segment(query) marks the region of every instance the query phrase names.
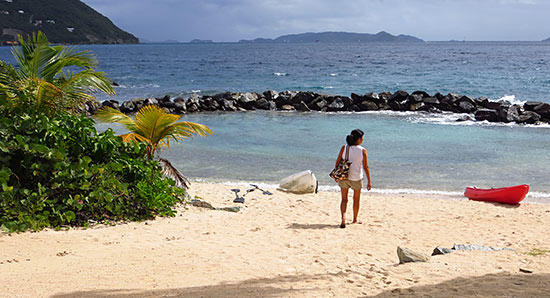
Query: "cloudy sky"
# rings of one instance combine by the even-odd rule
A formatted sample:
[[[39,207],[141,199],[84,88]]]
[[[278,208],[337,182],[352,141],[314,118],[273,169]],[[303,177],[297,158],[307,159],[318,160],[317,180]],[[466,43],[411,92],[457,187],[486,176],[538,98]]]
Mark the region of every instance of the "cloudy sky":
[[[413,35],[428,41],[441,40],[540,40],[550,37],[550,0],[544,0],[115,0],[82,0],[87,4],[109,18],[118,26],[142,39],[153,41],[173,40],[186,41],[193,39],[210,39],[216,41],[235,41],[260,37],[273,38],[287,34],[308,32],[341,31],[365,33],[376,33],[380,31],[386,31],[393,34],[406,34]]]

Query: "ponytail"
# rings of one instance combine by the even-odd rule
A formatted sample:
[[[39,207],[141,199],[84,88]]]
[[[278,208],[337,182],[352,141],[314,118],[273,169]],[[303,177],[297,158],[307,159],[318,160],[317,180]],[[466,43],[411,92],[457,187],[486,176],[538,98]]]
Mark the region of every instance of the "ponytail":
[[[356,145],[357,141],[362,137],[363,137],[364,133],[363,131],[359,129],[354,129],[356,130],[351,131],[350,135],[347,135],[346,138],[346,143],[350,146]]]

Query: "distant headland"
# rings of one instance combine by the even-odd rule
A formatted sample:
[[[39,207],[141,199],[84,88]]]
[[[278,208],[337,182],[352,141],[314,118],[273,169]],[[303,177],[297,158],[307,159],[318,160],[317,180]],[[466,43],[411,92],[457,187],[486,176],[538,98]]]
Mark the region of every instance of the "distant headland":
[[[309,43],[424,43],[424,40],[410,35],[393,35],[384,31],[375,34],[363,33],[339,32],[326,32],[314,33],[310,32],[306,33],[284,35],[273,39],[269,38],[258,38],[251,40],[241,40],[236,43]],[[195,44],[207,44],[218,43],[211,40],[194,39],[186,43]],[[224,43],[232,43],[230,42],[221,42]]]
[[[28,0],[24,1],[2,0],[0,4],[0,45],[16,45],[17,35],[25,36],[33,32],[40,31],[44,32],[52,43],[71,44],[116,44],[139,43],[138,38],[114,25],[110,20],[79,0]]]
[[[285,35],[273,39],[259,38],[252,40],[240,40],[239,43],[317,43],[389,43],[423,43],[425,40],[409,35],[393,35],[384,31],[375,34],[363,33],[337,32],[306,33]]]
[[[541,42],[550,42],[550,37],[546,39]]]

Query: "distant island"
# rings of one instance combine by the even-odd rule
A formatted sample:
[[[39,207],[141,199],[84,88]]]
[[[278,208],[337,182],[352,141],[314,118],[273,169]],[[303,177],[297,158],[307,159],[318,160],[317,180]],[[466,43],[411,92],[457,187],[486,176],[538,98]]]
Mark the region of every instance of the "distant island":
[[[211,44],[215,42],[211,40],[209,40],[194,39],[189,42],[189,43],[194,44]]]
[[[239,43],[317,43],[315,42],[324,43],[423,43],[425,40],[409,35],[393,35],[383,31],[376,34],[341,32],[332,32],[310,33],[312,32],[298,34],[284,35],[273,39],[263,38],[259,38],[251,40],[240,40]]]
[[[139,43],[138,38],[131,34],[120,29],[107,18],[79,0],[0,0],[0,28],[1,32],[0,43],[4,45],[12,45],[17,39],[17,35],[26,35],[40,30],[46,34],[52,43],[71,44],[116,44]]]
[[[541,42],[550,42],[550,37],[546,39]]]

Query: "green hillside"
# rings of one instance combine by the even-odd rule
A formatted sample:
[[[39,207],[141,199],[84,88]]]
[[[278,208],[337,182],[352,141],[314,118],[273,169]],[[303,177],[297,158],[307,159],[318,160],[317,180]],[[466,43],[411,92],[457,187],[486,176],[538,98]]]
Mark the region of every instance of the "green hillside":
[[[126,43],[139,43],[138,39],[131,34],[122,30],[113,24],[110,20],[79,0],[0,0],[0,29],[2,34],[0,40],[4,43],[10,40],[14,40],[17,34],[26,34],[40,30],[44,32],[52,43],[67,43],[72,44],[95,43],[117,44]]]

